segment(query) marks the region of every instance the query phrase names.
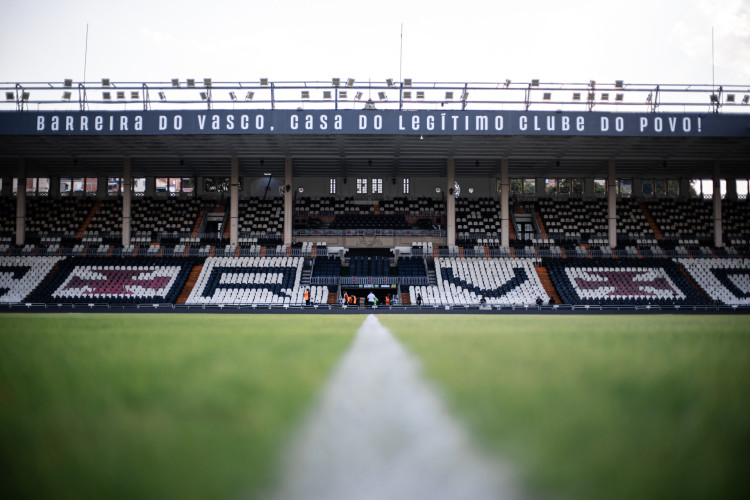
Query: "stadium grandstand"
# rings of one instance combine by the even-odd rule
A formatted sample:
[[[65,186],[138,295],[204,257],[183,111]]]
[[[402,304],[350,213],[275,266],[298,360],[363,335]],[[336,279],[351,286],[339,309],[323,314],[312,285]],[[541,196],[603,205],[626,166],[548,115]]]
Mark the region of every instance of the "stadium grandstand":
[[[750,106],[746,86],[644,85],[620,81],[571,84],[538,82],[452,83],[383,80],[378,83],[335,78],[328,82],[273,82],[265,80],[233,84],[182,78],[160,83],[62,82],[0,84],[4,99],[0,104],[0,302],[8,308],[26,304],[185,308],[198,307],[305,308],[305,292],[310,291],[312,307],[342,307],[345,293],[360,305],[371,291],[391,308],[523,308],[568,309],[597,307],[673,309],[683,307],[750,306]]]

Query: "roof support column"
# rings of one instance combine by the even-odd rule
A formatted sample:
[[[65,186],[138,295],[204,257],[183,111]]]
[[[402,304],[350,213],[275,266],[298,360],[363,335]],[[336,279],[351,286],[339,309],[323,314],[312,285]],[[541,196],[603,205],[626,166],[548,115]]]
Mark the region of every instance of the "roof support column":
[[[129,246],[131,239],[131,203],[132,189],[131,166],[131,162],[130,158],[125,158],[123,167],[122,190],[123,209],[122,210],[122,246],[125,247]]]
[[[285,161],[285,182],[283,188],[285,192],[284,195],[284,216],[283,231],[284,245],[291,246],[292,242],[293,216],[293,192],[293,169],[292,158],[286,156]]]
[[[238,217],[239,195],[239,179],[238,166],[239,162],[237,157],[232,157],[231,160],[230,183],[230,245],[235,246],[238,244]]]
[[[446,183],[447,185],[445,190],[446,196],[446,213],[447,219],[446,223],[447,235],[447,246],[455,246],[456,242],[456,225],[455,221],[456,215],[455,198],[454,194],[455,184],[455,158],[448,158],[446,168]]]
[[[501,247],[509,248],[509,194],[510,190],[509,169],[509,162],[507,158],[503,158],[501,161],[501,238]]]
[[[608,238],[610,248],[616,248],[617,244],[617,225],[616,202],[616,190],[615,167],[615,160],[609,160],[608,165],[607,191],[608,211],[607,219],[608,221]]]
[[[16,212],[16,246],[22,246],[25,244],[25,230],[26,208],[26,170],[25,159],[20,159],[18,166],[17,201]]]
[[[723,246],[723,242],[722,233],[723,229],[722,220],[721,192],[720,175],[720,164],[718,161],[713,164],[713,213],[714,221],[714,246],[718,248]]]

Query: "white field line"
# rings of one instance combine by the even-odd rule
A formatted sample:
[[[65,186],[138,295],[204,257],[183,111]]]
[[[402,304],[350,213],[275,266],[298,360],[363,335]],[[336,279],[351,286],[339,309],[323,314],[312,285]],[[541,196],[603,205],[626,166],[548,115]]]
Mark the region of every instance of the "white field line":
[[[273,498],[280,500],[476,500],[516,499],[521,497],[508,469],[478,452],[465,431],[446,411],[441,400],[421,376],[418,363],[374,316],[370,314],[364,322],[350,348],[342,358],[323,391],[321,398],[292,441],[283,464],[280,486]]]

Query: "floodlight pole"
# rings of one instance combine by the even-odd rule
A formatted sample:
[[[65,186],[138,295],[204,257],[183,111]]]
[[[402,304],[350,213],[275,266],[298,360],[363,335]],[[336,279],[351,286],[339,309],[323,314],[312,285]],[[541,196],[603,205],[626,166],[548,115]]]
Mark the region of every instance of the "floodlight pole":
[[[148,87],[146,83],[143,83],[142,85],[143,103],[144,111],[148,111],[150,108],[150,100],[149,91]]]
[[[272,82],[270,82],[271,90],[271,105],[273,111],[275,108],[275,84]]]
[[[84,111],[86,110],[87,98],[85,83],[79,83],[78,86],[79,99],[80,111]]]

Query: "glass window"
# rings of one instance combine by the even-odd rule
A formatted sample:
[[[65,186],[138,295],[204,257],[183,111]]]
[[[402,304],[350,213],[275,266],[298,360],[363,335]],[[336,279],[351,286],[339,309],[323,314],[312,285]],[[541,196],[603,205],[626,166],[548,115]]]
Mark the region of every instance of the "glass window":
[[[356,181],[357,187],[357,194],[367,194],[367,179],[359,179],[359,177]]]
[[[372,179],[372,193],[374,194],[378,194],[382,193],[383,189],[383,182],[382,178],[378,179]]]
[[[60,193],[63,194],[67,194],[71,192],[72,190],[72,179],[70,178],[61,178],[60,181]]]
[[[194,189],[194,179],[192,178],[182,178],[181,181],[181,189],[183,193],[193,193]],[[240,186],[241,184],[241,178],[240,180]]]
[[[108,178],[107,185],[107,189],[108,193],[112,194],[113,193],[115,194],[120,192],[122,188],[121,187],[121,178]]]
[[[606,192],[606,179],[594,179],[594,193],[597,194],[605,194]]]
[[[654,194],[653,183],[653,181],[649,179],[643,179],[642,182],[642,190],[643,194],[649,196]]]
[[[409,194],[410,190],[410,181],[408,178],[404,178],[403,181],[403,194]]]
[[[169,179],[167,178],[156,178],[155,181],[155,185],[156,193],[166,193],[168,190]]]
[[[27,178],[26,181],[26,193],[29,194],[34,194],[36,193],[37,183],[37,179],[35,178]]]
[[[749,183],[747,179],[737,179],[736,182],[736,191],[738,196],[746,196],[748,195]]]
[[[571,184],[570,179],[558,179],[558,189],[560,194],[570,194],[571,192]]]
[[[18,178],[13,178],[12,183],[12,192],[15,196],[17,194],[18,190]]]
[[[526,194],[535,194],[535,182],[536,182],[534,178],[530,179],[524,179],[523,184],[523,192]]]
[[[47,194],[49,193],[50,183],[50,182],[49,178],[38,178],[37,189],[37,193]]]
[[[548,178],[546,179],[545,180],[545,192],[548,194],[553,194],[557,193],[557,180]]]
[[[226,177],[224,178],[214,177],[205,177],[204,180],[204,190],[207,192],[224,192],[229,191],[230,178]]]
[[[96,194],[97,190],[98,182],[98,178],[86,178],[86,193],[92,194]]]
[[[584,184],[582,179],[572,179],[572,192],[575,194],[582,194],[584,190]]]
[[[84,192],[85,188],[85,178],[73,178],[73,193],[80,193]]]
[[[145,193],[146,187],[146,178],[133,178],[132,181],[131,189],[136,193]]]
[[[671,179],[667,181],[667,192],[669,196],[679,196],[680,192],[680,184],[678,180],[674,179]]]
[[[331,178],[330,180],[329,178],[329,194],[336,194],[336,180],[335,178]]]
[[[510,192],[514,194],[520,194],[522,193],[523,185],[523,179],[517,179],[512,178],[511,180],[510,178]]]
[[[616,192],[621,196],[627,197],[632,195],[632,181],[629,179],[618,179],[616,182]]]
[[[657,196],[666,196],[667,190],[667,184],[666,180],[662,179],[657,179],[655,180],[654,181],[654,194]]]

